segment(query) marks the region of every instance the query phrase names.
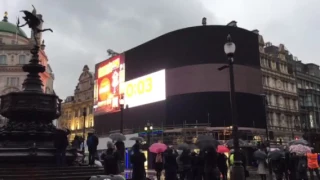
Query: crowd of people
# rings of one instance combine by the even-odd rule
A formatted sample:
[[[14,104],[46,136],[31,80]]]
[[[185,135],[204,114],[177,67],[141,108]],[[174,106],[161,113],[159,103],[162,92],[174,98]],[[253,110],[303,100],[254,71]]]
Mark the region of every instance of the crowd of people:
[[[163,173],[166,180],[220,180],[218,179],[226,180],[229,172],[232,174],[232,167],[234,164],[234,155],[231,151],[228,157],[223,153],[218,153],[215,147],[209,147],[202,149],[197,153],[187,148],[179,150],[169,146],[164,152],[158,153],[154,156],[152,166],[156,173],[157,179],[160,180]],[[277,180],[299,180],[314,179],[314,175],[320,180],[319,167],[319,155],[312,150],[305,153],[297,153],[287,148],[272,150],[262,145],[254,154],[257,164],[257,174],[260,175],[261,180],[267,180],[267,175],[271,176],[274,175]],[[124,172],[124,144],[108,142],[106,151],[102,153],[100,158],[103,162],[104,169],[106,175],[117,175]],[[140,141],[136,141],[131,150],[130,161],[132,168],[131,174],[132,180],[141,180],[146,179],[146,172],[145,163],[147,159],[141,149]],[[57,150],[57,165],[61,166],[65,164],[65,157],[66,149],[69,144],[67,138],[69,131],[57,131],[55,137],[54,144]],[[89,165],[94,165],[96,160],[97,148],[99,143],[98,139],[93,133],[89,133],[86,143],[88,147],[89,155]],[[248,177],[249,173],[246,168],[247,164],[246,156],[240,151],[240,155],[245,176]],[[71,146],[81,149],[81,142],[83,144],[81,137],[76,137]]]
[[[257,172],[260,176],[262,180],[267,180],[267,174],[274,174],[276,179],[277,180],[284,180],[282,179],[291,180],[306,180],[310,178],[313,180],[315,175],[320,180],[320,177],[318,167],[319,169],[318,160],[319,162],[318,154],[313,151],[303,155],[299,155],[293,152],[289,152],[287,149],[282,150],[283,156],[278,156],[278,158],[267,158],[263,161],[262,159],[258,160],[258,168]],[[265,149],[261,149],[258,151],[265,151]],[[269,153],[271,152],[266,152]]]
[[[174,148],[170,147],[163,152],[156,154],[153,160],[153,167],[156,172],[157,179],[160,180],[163,171],[166,180],[219,180],[221,175],[223,180],[227,180],[228,165],[228,160],[227,156],[223,153],[218,153],[214,147],[209,147],[200,151],[199,153],[193,152],[188,149],[180,150],[172,149]],[[141,180],[146,178],[145,163],[147,160],[144,154],[140,148],[141,146],[139,142],[136,142],[132,148],[132,152],[130,156],[130,162],[132,166],[132,175],[131,173],[132,180]],[[105,175],[113,175],[118,174],[122,171],[119,170],[119,160],[120,154],[116,151],[116,147],[109,141],[107,145],[108,149],[101,155],[101,159],[104,161]],[[242,160],[244,169],[246,172],[246,162],[244,156]],[[229,159],[229,162],[232,166],[233,162],[232,155]]]

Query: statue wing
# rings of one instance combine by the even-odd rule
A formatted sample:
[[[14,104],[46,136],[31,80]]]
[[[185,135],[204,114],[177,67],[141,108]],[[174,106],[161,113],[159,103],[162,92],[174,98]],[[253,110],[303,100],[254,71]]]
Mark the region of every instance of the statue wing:
[[[38,26],[41,22],[39,18],[35,15],[28,11],[24,10],[23,10],[19,12],[23,12],[25,15],[27,19],[28,19],[33,23],[31,24],[36,24]]]

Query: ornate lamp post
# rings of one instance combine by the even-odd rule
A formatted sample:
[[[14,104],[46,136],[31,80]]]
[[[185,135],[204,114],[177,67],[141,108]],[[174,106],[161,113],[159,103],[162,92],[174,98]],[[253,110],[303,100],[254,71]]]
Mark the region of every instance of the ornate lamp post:
[[[228,65],[225,65],[219,68],[220,71],[226,68],[229,68],[230,88],[230,101],[231,117],[233,125],[232,131],[233,137],[233,144],[235,152],[234,153],[234,162],[231,179],[234,180],[243,180],[245,179],[244,170],[242,165],[241,158],[239,143],[238,130],[238,124],[236,107],[235,92],[234,71],[233,67],[234,61],[234,54],[236,49],[236,45],[233,43],[230,35],[227,36],[227,41],[224,46],[224,50],[226,55],[227,55]]]
[[[151,139],[150,136],[153,129],[153,127],[151,123],[150,125],[149,121],[144,128],[145,133],[146,131],[147,137],[147,147],[149,148],[151,144],[151,141],[150,143]],[[148,164],[148,168],[151,169],[152,162],[150,157],[150,153],[148,149],[147,150],[147,157],[148,155],[147,160]]]
[[[123,128],[124,130],[123,123],[123,119],[124,121],[123,117],[124,105],[124,98],[122,94],[119,102],[120,106],[120,117],[121,115],[120,119],[121,117],[120,122],[120,133],[123,133]]]

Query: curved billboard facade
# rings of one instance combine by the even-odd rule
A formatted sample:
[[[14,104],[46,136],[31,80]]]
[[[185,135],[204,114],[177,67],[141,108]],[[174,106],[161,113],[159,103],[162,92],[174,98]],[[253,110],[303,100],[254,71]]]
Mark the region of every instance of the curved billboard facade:
[[[259,56],[258,35],[254,33],[241,28],[225,26],[198,26],[179,30],[168,33],[127,51],[123,53],[125,67],[124,98],[126,107],[123,112],[124,128],[129,129],[142,129],[147,122],[153,123],[155,126],[180,125],[184,123],[209,123],[213,126],[219,127],[231,125],[229,94],[229,77],[228,70],[218,71],[218,68],[226,63],[226,56],[223,49],[227,35],[231,35],[236,47],[234,66],[237,110],[239,125],[243,127],[249,127],[264,128],[266,123],[262,94],[262,87]],[[120,112],[95,114],[95,128],[98,134],[106,134],[110,131],[120,129]],[[101,62],[95,66],[98,73]]]

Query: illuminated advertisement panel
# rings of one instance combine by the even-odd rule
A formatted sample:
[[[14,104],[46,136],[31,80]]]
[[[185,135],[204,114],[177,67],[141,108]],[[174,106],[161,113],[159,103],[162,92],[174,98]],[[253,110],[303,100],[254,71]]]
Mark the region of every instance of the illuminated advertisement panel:
[[[125,106],[127,106],[130,108],[155,102],[161,101],[166,99],[165,74],[165,70],[162,70],[155,72],[126,82],[125,83]]]
[[[109,113],[116,112],[120,110],[120,105],[119,103],[120,97],[124,92],[125,67],[124,63],[124,59],[122,55],[118,55],[107,60],[99,64],[96,70],[96,74],[94,94],[94,105],[95,113],[99,114],[102,113]]]

